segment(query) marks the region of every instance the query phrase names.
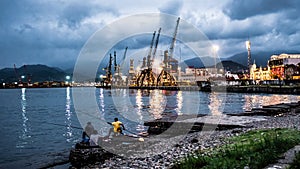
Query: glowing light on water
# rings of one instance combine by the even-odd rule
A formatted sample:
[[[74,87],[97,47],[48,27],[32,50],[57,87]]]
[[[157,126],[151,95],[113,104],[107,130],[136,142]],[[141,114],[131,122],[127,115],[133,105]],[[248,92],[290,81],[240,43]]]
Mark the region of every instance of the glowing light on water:
[[[29,120],[27,116],[26,107],[27,107],[26,96],[26,88],[22,88],[21,91],[21,108],[22,124],[22,131],[20,136],[19,134],[20,141],[17,145],[16,147],[20,148],[24,148],[25,146],[28,142],[28,138],[30,138],[29,132],[30,128],[27,126],[29,126],[28,121]]]
[[[66,141],[69,142],[70,142],[73,135],[72,123],[71,117],[72,117],[71,105],[70,88],[71,87],[67,87],[66,90],[66,108],[65,113],[66,121],[65,119],[66,129],[66,133],[63,135],[66,137]]]
[[[222,105],[221,104],[222,102],[219,97],[219,93],[212,92],[209,96],[210,102],[210,104],[208,106],[210,110],[211,114],[211,115],[215,116],[219,116],[222,115],[222,112],[219,111],[219,109]]]
[[[178,91],[176,98],[177,100],[177,106],[176,111],[178,115],[182,115],[183,114],[181,110],[182,110],[183,104],[183,102],[182,91]]]

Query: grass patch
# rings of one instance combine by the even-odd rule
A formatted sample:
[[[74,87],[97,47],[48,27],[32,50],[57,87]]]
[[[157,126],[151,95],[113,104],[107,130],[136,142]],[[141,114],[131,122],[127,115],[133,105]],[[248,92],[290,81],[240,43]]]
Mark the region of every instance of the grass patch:
[[[263,168],[269,164],[274,163],[278,157],[289,149],[300,143],[300,132],[296,130],[288,129],[271,129],[267,130],[259,130],[251,131],[239,136],[230,138],[228,140],[229,144],[216,148],[212,150],[204,151],[199,150],[194,156],[190,156],[175,164],[173,167],[175,169],[184,168],[182,169],[198,168],[211,169],[242,168],[242,169],[246,166],[252,169],[259,168]]]

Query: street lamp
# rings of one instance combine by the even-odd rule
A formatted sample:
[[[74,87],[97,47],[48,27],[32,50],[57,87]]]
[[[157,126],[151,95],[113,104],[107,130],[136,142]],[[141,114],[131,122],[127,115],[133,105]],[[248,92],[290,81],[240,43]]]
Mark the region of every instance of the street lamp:
[[[214,55],[215,69],[215,77],[217,73],[217,64],[216,66],[217,63],[216,62],[217,54],[219,50],[219,46],[217,45],[213,45],[212,48]]]
[[[69,84],[70,76],[68,75],[64,78],[66,78],[66,82],[65,82],[67,86]]]

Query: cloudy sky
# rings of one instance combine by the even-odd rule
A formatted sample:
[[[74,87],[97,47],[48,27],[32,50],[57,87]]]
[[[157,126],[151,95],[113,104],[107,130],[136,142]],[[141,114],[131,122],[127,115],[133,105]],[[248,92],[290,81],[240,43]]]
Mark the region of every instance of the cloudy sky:
[[[25,64],[46,64],[51,66],[68,67],[70,63],[74,64],[83,46],[94,33],[104,27],[121,19],[135,14],[150,13],[166,13],[181,17],[181,19],[191,24],[204,33],[212,43],[220,46],[219,53],[220,57],[228,57],[234,54],[246,51],[245,45],[245,41],[249,38],[252,44],[252,51],[266,51],[287,50],[300,51],[300,1],[296,0],[254,0],[250,1],[244,0],[224,0],[220,1],[214,0],[171,0],[167,1],[155,0],[150,1],[124,0],[120,1],[114,0],[85,1],[77,0],[70,1],[64,0],[44,0],[40,1],[32,0],[0,0],[0,69],[6,67],[12,67],[14,63],[18,66]],[[149,42],[144,42],[131,40],[132,44],[128,44],[130,49],[145,48],[149,46]],[[175,24],[173,21],[169,28],[174,30]],[[130,28],[131,25],[124,25],[124,28]]]

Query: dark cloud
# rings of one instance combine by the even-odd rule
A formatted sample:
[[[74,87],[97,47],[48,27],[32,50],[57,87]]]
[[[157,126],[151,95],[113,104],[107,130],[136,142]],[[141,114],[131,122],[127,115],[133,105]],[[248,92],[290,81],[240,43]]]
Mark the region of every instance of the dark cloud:
[[[10,66],[14,63],[18,65],[25,64],[33,64],[37,63],[46,64],[63,64],[70,61],[74,62],[86,40],[101,26],[95,23],[102,23],[101,18],[94,22],[85,20],[92,19],[96,19],[95,16],[102,14],[106,16],[109,15],[117,17],[119,14],[114,8],[89,2],[83,3],[80,1],[71,3],[67,1],[56,0],[52,1],[32,1],[28,0],[20,1],[10,1],[0,1],[0,52],[1,61],[0,68]]]
[[[178,38],[185,38],[196,46],[201,46],[201,44],[196,42],[200,35],[194,32],[184,25],[184,20],[192,24],[205,34],[212,42],[220,45],[220,56],[228,56],[245,51],[244,42],[248,37],[251,39],[253,50],[277,50],[284,49],[298,50],[300,45],[300,19],[299,15],[300,7],[300,1],[296,0],[255,0],[251,1],[233,0],[223,1],[218,3],[212,4],[208,1],[193,2],[177,0],[172,0],[162,4],[155,1],[151,7],[149,2],[141,4],[139,13],[145,8],[148,12],[157,12],[170,14],[175,16],[168,18],[163,17],[158,21],[150,17],[148,21],[152,19],[155,25],[126,25],[125,22],[117,28],[111,28],[117,31],[121,28],[125,32],[139,30],[140,27],[151,27],[146,34],[129,37],[116,44],[112,50],[116,50],[120,56],[123,53],[126,46],[130,47],[128,53],[139,50],[146,51],[149,49],[150,43],[152,36],[152,31],[157,30],[162,26],[162,31],[159,46],[163,50],[168,49],[171,42],[170,36],[174,34],[177,16],[182,17],[179,26]],[[130,15],[135,11],[133,8],[138,6],[129,1],[117,2],[110,2],[106,1],[96,2],[75,0],[71,2],[63,0],[42,1],[26,0],[21,1],[17,0],[0,0],[0,68],[11,66],[15,63],[18,65],[36,63],[56,65],[65,65],[72,62],[74,63],[81,49],[88,39],[100,28],[104,27],[121,16]],[[115,36],[108,33],[104,39],[111,39]],[[100,41],[95,44],[96,48],[104,43],[100,37]],[[183,55],[190,55],[186,51],[182,50]]]
[[[173,15],[177,16],[179,15],[181,10],[183,6],[183,1],[181,0],[171,0],[164,4],[164,7],[163,5],[160,9],[159,7],[160,12]]]
[[[65,24],[69,26],[69,27],[73,29],[76,29],[81,26],[80,25],[83,19],[88,18],[94,15],[96,15],[100,13],[110,13],[116,16],[120,15],[118,11],[115,9],[111,7],[107,6],[102,6],[98,4],[83,3],[80,1],[78,2],[73,3],[66,5],[67,6],[62,9],[62,12],[58,19],[60,24],[64,25]]]
[[[275,13],[292,9],[296,8],[300,8],[296,6],[298,5],[299,7],[299,1],[297,0],[275,0],[277,1],[271,0],[254,0],[250,1],[236,0],[232,0],[231,2],[226,5],[223,9],[223,12],[227,15],[232,19],[235,20],[235,19],[240,20],[246,19],[246,18],[254,16],[267,14],[271,13]]]

